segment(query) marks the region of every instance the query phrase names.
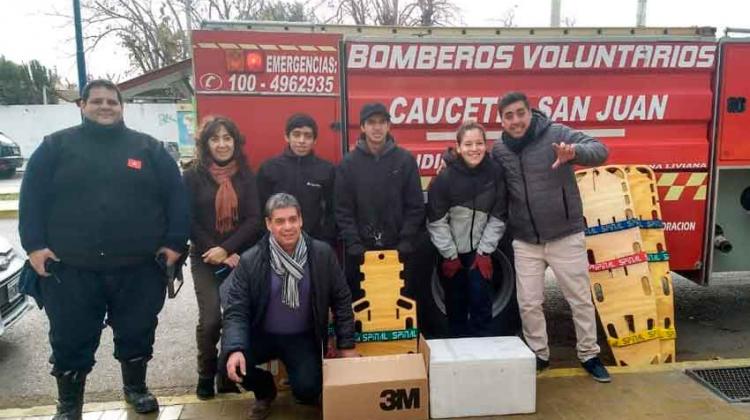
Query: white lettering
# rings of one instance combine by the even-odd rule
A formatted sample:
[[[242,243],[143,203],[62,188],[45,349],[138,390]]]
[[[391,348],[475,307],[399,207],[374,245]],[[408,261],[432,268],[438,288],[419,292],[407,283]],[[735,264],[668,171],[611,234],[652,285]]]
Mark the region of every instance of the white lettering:
[[[524,46],[524,66],[527,70],[535,67],[540,55],[542,50],[539,46],[535,46],[532,53],[531,50],[531,46]]]
[[[541,57],[539,64],[539,68],[543,69],[556,68],[559,61],[560,53],[560,47],[556,45],[544,46]]]
[[[679,56],[679,68],[688,68],[695,67],[698,57],[698,47],[694,45],[683,46]]]
[[[608,95],[605,107],[596,114],[597,121],[605,121],[611,117],[614,121],[635,120],[663,120],[664,118],[668,101],[668,95],[652,95],[649,102],[646,95],[637,95],[618,96]]]
[[[375,45],[372,49],[370,56],[369,64],[369,68],[376,69],[383,69],[387,67],[388,63],[388,56],[390,49],[385,45]]]
[[[431,97],[428,100],[426,114],[426,122],[429,124],[437,124],[441,121],[444,107],[445,105],[445,98],[439,98],[438,106],[435,106],[435,98]]]
[[[462,104],[461,98],[456,98],[454,97],[449,100],[446,106],[445,119],[450,124],[455,124],[459,122],[461,118],[461,113],[454,113],[454,108]]]
[[[595,46],[578,46],[576,53],[576,57],[574,65],[577,68],[589,68],[593,65],[596,50]],[[583,52],[588,48],[588,54],[585,60],[583,58]]]
[[[634,53],[632,57],[631,67],[635,68],[640,67],[648,67],[650,63],[653,52],[653,45],[637,45],[635,49]]]
[[[458,47],[456,57],[456,62],[453,69],[471,69],[473,62],[473,58],[475,50],[474,46],[468,45],[462,45]]]
[[[434,69],[438,52],[437,46],[428,45],[424,45],[420,47],[417,63],[417,69]]]
[[[669,63],[669,58],[672,50],[672,46],[668,45],[657,45],[655,48],[654,53],[652,57],[652,61],[650,66],[654,68],[659,67],[664,68],[668,67]]]
[[[414,101],[408,116],[405,122],[406,124],[417,123],[424,123],[424,113],[423,104],[421,100],[417,100],[419,101]]]
[[[573,63],[568,56],[570,46],[566,45],[565,44],[562,48],[560,56],[559,68],[573,68]]]
[[[696,67],[703,68],[709,68],[713,66],[715,58],[716,45],[703,45],[700,50],[698,60]]]
[[[476,115],[479,110],[478,106],[481,102],[481,97],[470,97],[466,99],[464,114],[464,121],[471,119],[476,119]]]
[[[397,97],[392,100],[389,112],[391,116],[391,122],[394,124],[400,124],[406,119],[406,114],[398,108],[407,106],[408,102],[405,97]]]
[[[648,115],[648,119],[651,120],[655,119],[659,120],[663,120],[664,118],[667,106],[669,95],[652,95]]]
[[[401,45],[395,45],[392,50],[392,54],[389,62],[390,62],[389,68],[404,69],[413,68],[416,60],[417,52],[417,46],[410,46],[406,48],[405,52]]]
[[[495,52],[495,48],[492,46],[486,45],[478,47],[474,62],[474,69],[489,69],[493,67],[493,55]]]
[[[436,68],[440,70],[449,70],[454,68],[452,62],[454,59],[454,55],[456,48],[455,46],[444,46],[446,47],[440,48]]]
[[[364,68],[366,67],[369,49],[369,45],[359,44],[355,44],[350,48],[349,55],[349,59],[346,67],[353,69]]]
[[[515,47],[506,45],[504,46],[500,46],[497,48],[496,55],[497,62],[493,66],[494,69],[509,69],[512,65],[513,59],[513,55]]]
[[[644,68],[709,68],[715,65],[717,46],[696,44],[657,44],[653,43],[627,44],[622,43],[606,44],[579,43],[575,44],[531,44],[523,46],[516,58],[516,45],[480,44],[476,45],[456,44],[437,45],[433,44],[353,44],[349,49],[348,67],[354,69],[425,70],[439,70],[443,71],[468,70],[512,69],[515,59],[520,60],[517,68],[530,69]],[[328,65],[323,57],[309,58],[291,56],[286,62],[276,62],[275,55],[268,55],[267,69],[290,69],[303,70]]]
[[[696,222],[686,221],[682,221],[678,222],[665,222],[665,231],[685,232],[696,231]]]

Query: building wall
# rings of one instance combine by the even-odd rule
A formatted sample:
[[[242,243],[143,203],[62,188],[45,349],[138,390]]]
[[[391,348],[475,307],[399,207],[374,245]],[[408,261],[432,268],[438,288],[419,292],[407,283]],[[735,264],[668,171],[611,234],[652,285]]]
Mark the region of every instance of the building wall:
[[[0,130],[13,139],[20,145],[23,157],[28,158],[41,142],[44,136],[61,129],[81,123],[79,108],[74,104],[59,104],[57,105],[24,105],[0,106]],[[179,142],[177,104],[125,104],[124,115],[126,125],[133,129],[147,133],[159,140],[164,141]]]

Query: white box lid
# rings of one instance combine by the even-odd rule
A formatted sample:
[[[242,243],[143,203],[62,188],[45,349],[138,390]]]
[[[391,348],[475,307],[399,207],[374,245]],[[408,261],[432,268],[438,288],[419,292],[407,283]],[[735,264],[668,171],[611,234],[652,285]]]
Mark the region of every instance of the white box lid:
[[[513,336],[506,336],[502,337],[489,337],[446,339],[427,340],[430,356],[430,364],[439,363],[503,360],[534,359],[535,355],[520,338]]]

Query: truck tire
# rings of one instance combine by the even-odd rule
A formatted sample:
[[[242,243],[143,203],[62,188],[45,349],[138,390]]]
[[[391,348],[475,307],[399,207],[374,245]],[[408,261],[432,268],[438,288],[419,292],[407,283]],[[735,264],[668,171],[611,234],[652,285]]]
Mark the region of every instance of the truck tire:
[[[505,238],[492,256],[494,269],[493,280],[493,319],[491,327],[492,334],[496,336],[509,336],[518,334],[521,326],[515,287],[515,273],[513,263],[513,254],[509,239]],[[445,303],[445,293],[443,287],[443,280],[438,271],[437,258],[433,258],[435,262],[432,266],[432,271],[427,284],[422,283],[421,294],[420,328],[427,338],[445,338],[450,337],[450,331],[446,314]]]

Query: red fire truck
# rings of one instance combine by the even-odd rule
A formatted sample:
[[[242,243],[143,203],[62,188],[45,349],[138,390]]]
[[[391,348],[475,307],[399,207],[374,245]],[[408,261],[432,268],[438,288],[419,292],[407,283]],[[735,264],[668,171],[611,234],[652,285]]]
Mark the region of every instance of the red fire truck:
[[[438,166],[442,152],[454,141],[456,126],[469,117],[488,127],[490,140],[500,137],[497,100],[506,91],[519,90],[527,93],[533,105],[554,119],[599,138],[610,147],[610,164],[645,164],[655,169],[672,270],[705,285],[713,272],[750,270],[750,147],[750,112],[746,112],[746,99],[750,94],[750,40],[728,37],[717,39],[714,28],[401,28],[253,22],[208,22],[192,35],[198,119],[210,114],[223,114],[237,121],[247,140],[246,151],[253,168],[284,148],[283,129],[286,118],[294,112],[308,112],[321,125],[317,154],[336,162],[352,147],[359,133],[358,110],[363,104],[376,101],[386,104],[392,116],[392,131],[398,143],[413,152],[426,185]],[[506,255],[500,250],[495,315],[501,314],[512,302],[513,271]],[[430,289],[437,307],[443,310],[440,283],[433,277]]]

